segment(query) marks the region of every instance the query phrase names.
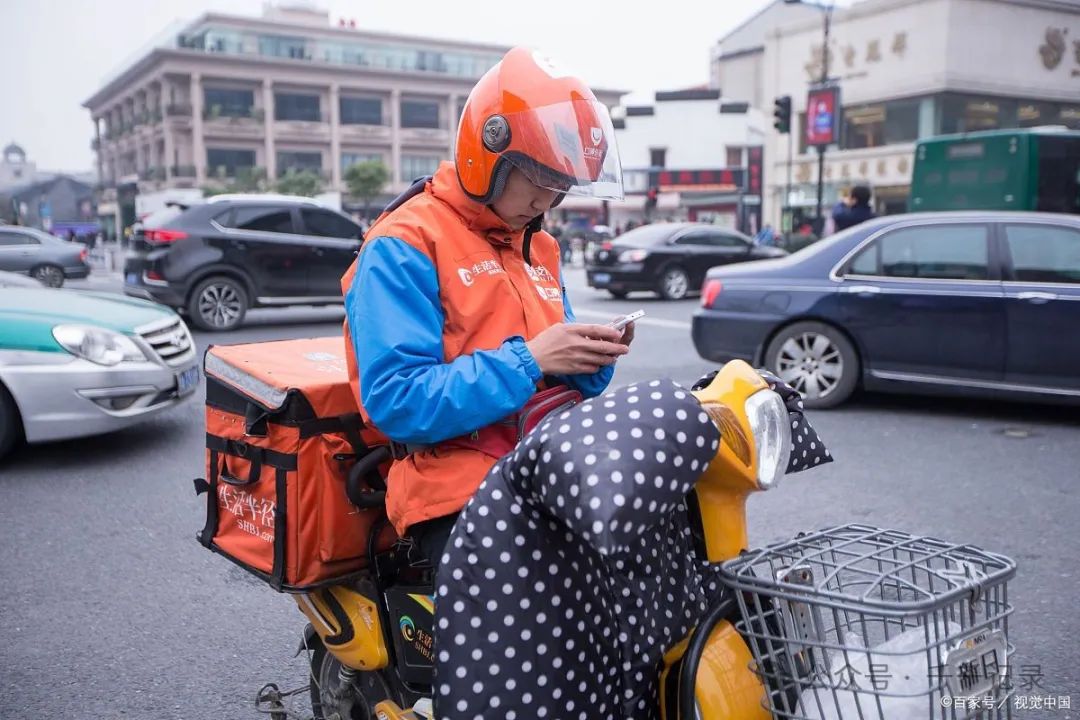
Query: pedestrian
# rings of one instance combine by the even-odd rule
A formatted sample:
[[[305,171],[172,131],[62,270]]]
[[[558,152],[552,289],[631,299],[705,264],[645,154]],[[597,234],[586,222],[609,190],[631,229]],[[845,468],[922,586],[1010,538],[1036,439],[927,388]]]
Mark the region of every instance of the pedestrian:
[[[766,223],[758,233],[754,237],[755,244],[761,246],[770,246],[775,245],[775,233],[770,223]]]
[[[837,232],[853,227],[865,221],[876,217],[870,205],[871,193],[870,188],[864,185],[858,185],[853,187],[849,195],[834,207],[832,217]]]
[[[605,325],[577,324],[562,281],[559,242],[541,228],[544,214],[567,194],[619,200],[623,194],[617,147],[607,109],[581,80],[552,71],[550,62],[523,48],[515,48],[481,78],[468,96],[457,134],[454,161],[441,163],[433,176],[416,182],[376,220],[358,257],[342,281],[346,306],[346,347],[350,376],[364,418],[394,441],[395,457],[387,479],[386,507],[389,520],[401,536],[411,538],[424,556],[437,565],[457,516],[505,449],[504,421],[515,420],[542,388],[564,387],[588,398],[602,393],[611,380],[616,359],[627,352],[634,333],[632,324],[620,331]]]

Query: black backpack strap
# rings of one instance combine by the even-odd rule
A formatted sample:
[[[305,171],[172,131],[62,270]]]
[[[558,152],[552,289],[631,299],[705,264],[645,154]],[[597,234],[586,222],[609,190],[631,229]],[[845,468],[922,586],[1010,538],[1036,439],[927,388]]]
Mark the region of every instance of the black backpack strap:
[[[274,540],[274,557],[270,584],[276,590],[281,591],[284,583],[286,560],[286,521],[287,499],[287,471],[282,468],[277,468],[276,475],[276,494]]]
[[[427,184],[432,181],[433,176],[429,175],[415,179],[407,189],[387,205],[383,212],[384,215],[394,211],[403,205],[409,200],[423,192]]]

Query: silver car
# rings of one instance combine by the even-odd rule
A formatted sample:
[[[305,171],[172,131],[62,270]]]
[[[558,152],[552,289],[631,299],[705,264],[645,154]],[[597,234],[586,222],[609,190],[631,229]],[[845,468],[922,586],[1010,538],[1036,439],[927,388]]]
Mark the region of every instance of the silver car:
[[[183,321],[172,310],[147,301],[104,293],[12,286],[0,275],[0,457],[22,437],[30,443],[93,435],[123,428],[178,404],[194,393],[201,379],[194,341]]]
[[[66,241],[36,229],[21,226],[1,225],[0,230],[0,271],[16,272],[34,277],[49,287],[61,287],[66,279],[86,278],[91,269],[87,263],[88,251],[85,245]]]

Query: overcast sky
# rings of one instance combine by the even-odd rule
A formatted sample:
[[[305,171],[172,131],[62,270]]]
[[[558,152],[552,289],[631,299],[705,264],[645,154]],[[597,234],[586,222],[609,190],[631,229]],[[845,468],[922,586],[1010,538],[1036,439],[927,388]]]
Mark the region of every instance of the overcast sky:
[[[540,48],[594,85],[646,93],[707,83],[710,46],[720,37],[766,4],[769,0],[654,0],[644,3],[571,0],[512,2],[485,0],[382,0],[371,2],[320,0],[317,5],[330,10],[332,20],[351,17],[364,29]],[[14,139],[43,170],[88,171],[95,164],[90,144],[93,132],[88,112],[80,106],[116,68],[133,59],[135,51],[175,21],[193,19],[207,10],[250,16],[261,15],[263,0],[0,0],[0,148]]]

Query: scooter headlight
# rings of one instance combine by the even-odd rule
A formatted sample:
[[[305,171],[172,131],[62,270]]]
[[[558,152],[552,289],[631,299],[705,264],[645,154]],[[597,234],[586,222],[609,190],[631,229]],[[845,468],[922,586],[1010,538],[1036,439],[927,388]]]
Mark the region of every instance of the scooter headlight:
[[[757,458],[758,486],[763,490],[769,490],[776,486],[785,472],[791,451],[791,431],[789,417],[786,406],[778,394],[771,390],[763,389],[750,396],[745,403],[745,409],[753,435]]]

